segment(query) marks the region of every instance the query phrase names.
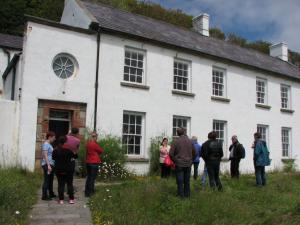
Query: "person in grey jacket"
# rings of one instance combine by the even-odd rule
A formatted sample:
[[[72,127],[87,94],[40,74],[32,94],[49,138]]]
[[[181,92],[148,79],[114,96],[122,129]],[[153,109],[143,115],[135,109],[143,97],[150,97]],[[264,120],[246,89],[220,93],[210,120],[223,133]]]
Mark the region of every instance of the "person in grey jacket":
[[[178,138],[171,147],[169,154],[171,158],[175,164],[175,171],[177,186],[177,192],[178,196],[183,198],[186,197],[186,198],[190,196],[190,179],[191,167],[195,154],[195,150],[193,145],[191,141],[185,134],[185,130],[182,128],[178,128],[177,131]]]

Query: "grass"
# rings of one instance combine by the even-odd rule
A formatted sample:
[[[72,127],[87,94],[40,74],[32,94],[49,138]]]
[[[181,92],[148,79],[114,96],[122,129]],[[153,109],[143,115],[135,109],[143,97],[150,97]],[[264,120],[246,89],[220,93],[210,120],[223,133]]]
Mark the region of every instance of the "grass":
[[[182,225],[191,225],[210,224],[214,225],[255,224],[285,224],[287,225],[300,224],[300,173],[276,173],[272,174],[268,174],[268,183],[266,187],[260,188],[255,187],[255,177],[250,175],[242,176],[239,181],[232,180],[227,176],[222,176],[222,181],[224,188],[224,192],[212,191],[208,188],[202,191],[199,180],[195,182],[191,180],[191,198],[188,200],[181,200],[175,196],[176,190],[175,179],[163,180],[157,177],[147,177],[125,182],[121,185],[116,185],[105,187],[99,187],[96,194],[90,201],[94,224],[135,225],[167,225],[171,224]]]
[[[37,201],[37,191],[41,184],[41,176],[23,170],[17,169],[0,169],[0,225],[17,225],[27,224],[28,220],[28,215],[32,205]]]

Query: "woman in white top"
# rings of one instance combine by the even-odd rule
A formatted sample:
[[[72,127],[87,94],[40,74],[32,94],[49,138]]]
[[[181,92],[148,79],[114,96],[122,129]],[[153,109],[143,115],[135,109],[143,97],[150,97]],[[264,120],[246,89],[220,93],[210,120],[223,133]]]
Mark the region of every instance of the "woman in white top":
[[[160,160],[159,158],[161,169],[161,178],[166,178],[170,176],[170,170],[171,168],[165,165],[164,162],[165,158],[168,156],[170,149],[170,145],[168,145],[168,139],[164,137],[161,143],[160,150]]]

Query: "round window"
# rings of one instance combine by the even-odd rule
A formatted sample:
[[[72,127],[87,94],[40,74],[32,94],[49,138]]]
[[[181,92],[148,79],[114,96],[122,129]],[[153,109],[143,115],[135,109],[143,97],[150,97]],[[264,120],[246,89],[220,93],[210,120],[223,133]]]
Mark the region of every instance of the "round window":
[[[65,53],[61,53],[61,54],[56,55],[53,61],[52,67],[54,72],[59,78],[66,79],[76,74],[76,72],[78,68],[78,64],[76,60],[73,56],[70,55]]]

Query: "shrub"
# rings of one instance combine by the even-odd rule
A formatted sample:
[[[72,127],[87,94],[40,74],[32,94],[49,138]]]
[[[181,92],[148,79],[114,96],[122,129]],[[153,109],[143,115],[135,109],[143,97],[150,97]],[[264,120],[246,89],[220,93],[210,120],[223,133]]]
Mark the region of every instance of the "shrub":
[[[284,168],[283,166],[283,171],[288,173],[291,172],[295,172],[296,170],[296,168],[295,159],[285,159],[283,160]]]

